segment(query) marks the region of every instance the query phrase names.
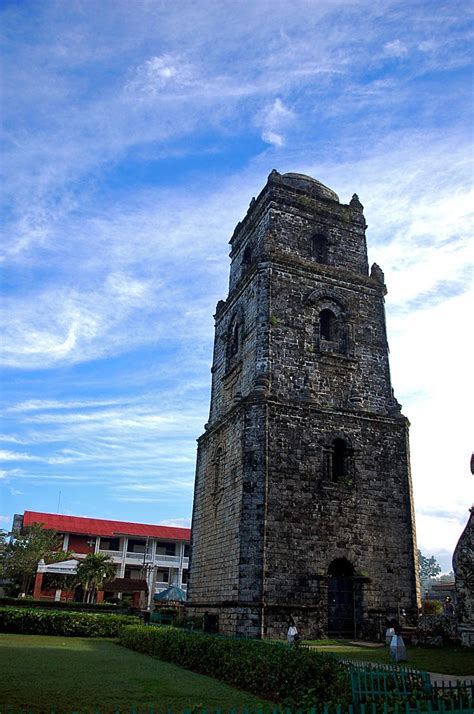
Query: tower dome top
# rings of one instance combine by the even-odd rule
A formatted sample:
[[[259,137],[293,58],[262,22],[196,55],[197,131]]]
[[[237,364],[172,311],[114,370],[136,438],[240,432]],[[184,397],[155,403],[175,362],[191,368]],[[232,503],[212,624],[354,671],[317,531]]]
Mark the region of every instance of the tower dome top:
[[[334,191],[315,179],[302,173],[284,173],[281,178],[284,183],[306,191],[315,197],[339,202],[339,197]]]

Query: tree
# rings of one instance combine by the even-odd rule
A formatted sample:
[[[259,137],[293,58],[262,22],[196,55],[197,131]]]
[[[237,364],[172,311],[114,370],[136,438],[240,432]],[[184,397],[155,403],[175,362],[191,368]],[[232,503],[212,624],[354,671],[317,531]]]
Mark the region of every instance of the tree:
[[[421,589],[423,594],[429,587],[429,581],[441,573],[441,567],[434,556],[427,557],[422,554],[420,550],[418,550],[418,566]]]
[[[2,557],[7,544],[7,540],[8,534],[6,531],[0,529],[0,564],[2,561]]]
[[[5,551],[7,544],[8,533],[4,530],[0,530],[0,578],[5,578],[4,567],[4,557]]]
[[[435,578],[436,583],[437,582],[451,582],[455,580],[455,576],[453,571],[448,572],[450,573],[446,573],[442,574]]]
[[[75,578],[75,582],[83,587],[85,592],[85,602],[93,602],[97,591],[101,589],[104,580],[115,576],[116,570],[116,566],[113,560],[108,555],[96,553],[91,553],[86,556],[84,560],[78,564]]]
[[[42,558],[47,563],[59,562],[70,557],[70,553],[62,550],[62,537],[52,530],[44,529],[41,523],[33,523],[25,534],[11,533],[7,543],[4,533],[3,544],[0,548],[0,572],[3,578],[9,579],[19,592],[28,593],[30,589],[37,570],[38,563]]]

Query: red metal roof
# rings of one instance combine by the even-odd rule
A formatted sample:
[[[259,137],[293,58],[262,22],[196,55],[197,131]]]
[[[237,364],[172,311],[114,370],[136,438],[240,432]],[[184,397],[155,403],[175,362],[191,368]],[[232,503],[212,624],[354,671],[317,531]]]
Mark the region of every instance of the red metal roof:
[[[27,527],[36,522],[41,524],[46,528],[63,533],[70,533],[109,537],[116,537],[120,535],[143,537],[152,537],[189,542],[191,530],[187,528],[159,525],[154,525],[80,517],[29,511],[24,511],[23,527]]]

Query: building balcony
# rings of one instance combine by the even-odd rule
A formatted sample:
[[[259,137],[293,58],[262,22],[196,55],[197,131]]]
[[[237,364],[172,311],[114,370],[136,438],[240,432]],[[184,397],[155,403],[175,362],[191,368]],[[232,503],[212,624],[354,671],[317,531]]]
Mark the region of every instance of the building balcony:
[[[172,586],[167,582],[157,582],[159,581],[155,582],[155,594],[158,594]],[[183,584],[180,586],[182,590],[186,592],[187,590],[187,584]],[[177,582],[172,584],[178,586]]]
[[[158,567],[170,567],[179,568],[181,560],[179,555],[172,555],[156,554],[153,564]],[[125,556],[125,563],[140,565],[144,562],[148,564],[151,562],[151,555],[142,553],[127,552]],[[100,549],[99,552],[112,558],[115,563],[121,563],[123,558],[123,551],[116,551]],[[187,569],[189,564],[189,557],[184,557],[182,561],[182,567]]]
[[[117,551],[101,549],[99,551],[100,554],[107,555],[115,561],[113,562],[121,562],[122,558],[122,553],[121,551]]]
[[[171,567],[179,567],[180,563],[180,556],[175,556],[156,554],[154,564],[158,566]],[[183,557],[182,562],[182,568],[188,568],[189,562],[189,557]]]

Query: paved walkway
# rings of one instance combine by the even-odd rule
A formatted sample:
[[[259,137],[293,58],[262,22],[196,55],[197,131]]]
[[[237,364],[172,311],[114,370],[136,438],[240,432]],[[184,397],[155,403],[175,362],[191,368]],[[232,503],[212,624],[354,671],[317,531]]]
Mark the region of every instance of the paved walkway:
[[[431,684],[447,684],[450,682],[454,684],[461,682],[474,683],[474,675],[470,676],[463,676],[447,674],[429,672]]]
[[[452,674],[428,672],[432,684],[448,684],[450,681],[453,685],[459,682],[466,682],[474,685],[474,673],[471,675],[464,676]],[[354,663],[360,666],[369,667],[377,666],[383,668],[389,668],[394,665],[411,668],[409,661],[383,664],[381,663],[358,660],[353,660]],[[348,657],[338,657],[344,664],[348,664],[353,663]],[[417,666],[415,669],[419,669]]]

